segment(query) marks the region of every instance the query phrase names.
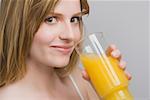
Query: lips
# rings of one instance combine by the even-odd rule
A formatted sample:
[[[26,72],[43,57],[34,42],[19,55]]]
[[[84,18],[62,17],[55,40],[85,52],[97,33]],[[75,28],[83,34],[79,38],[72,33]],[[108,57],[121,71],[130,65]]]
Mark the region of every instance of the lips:
[[[68,54],[72,51],[73,47],[72,45],[51,45],[53,46],[49,46],[60,52],[64,54]]]

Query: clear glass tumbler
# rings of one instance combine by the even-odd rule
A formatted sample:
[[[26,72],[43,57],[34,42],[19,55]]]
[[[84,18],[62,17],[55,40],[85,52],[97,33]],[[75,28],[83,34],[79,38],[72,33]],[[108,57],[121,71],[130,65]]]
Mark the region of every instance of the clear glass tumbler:
[[[110,56],[106,55],[104,48],[104,43],[103,39],[104,37],[102,32],[96,32],[98,33],[93,33],[86,36],[79,42],[83,45],[77,46],[76,45],[76,50],[80,57],[80,59],[91,80],[91,82],[97,93],[102,99],[107,100],[133,100],[133,97],[130,92],[128,88],[128,83],[129,83],[127,78],[125,75],[125,74],[122,69],[120,69],[118,65],[119,61],[114,58]],[[106,44],[105,42],[105,46],[106,48]]]

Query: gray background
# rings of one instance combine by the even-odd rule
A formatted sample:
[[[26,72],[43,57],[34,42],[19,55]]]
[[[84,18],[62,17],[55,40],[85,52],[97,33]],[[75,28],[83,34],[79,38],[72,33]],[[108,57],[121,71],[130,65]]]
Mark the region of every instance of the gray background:
[[[113,0],[89,0],[89,2],[91,9],[90,15],[86,18],[85,19],[85,25],[88,33],[94,32],[98,32],[102,31],[107,33],[107,40],[111,43],[115,43],[117,46],[121,51],[123,55],[123,59],[127,61],[127,70],[131,73],[133,78],[130,82],[130,86],[129,87],[135,98],[135,100],[150,100],[150,93],[147,91],[150,90],[150,73],[147,72],[150,72],[149,59],[148,54],[150,57],[150,54],[148,50],[150,46],[150,42],[148,38],[150,38],[149,31],[149,25],[150,21],[148,17],[150,16],[148,4],[148,1],[127,0],[125,1],[121,0],[117,1]]]
[[[122,53],[123,55],[123,59],[128,62],[127,63],[127,70],[131,73],[133,78],[132,79],[129,86],[130,90],[134,96],[136,100],[150,100],[150,98],[148,90],[150,89],[149,80],[149,67],[150,67],[148,63],[149,63],[148,52],[149,54],[148,47],[149,26],[148,13],[149,15],[148,1],[139,1],[133,0],[135,1],[129,1],[131,0],[125,1],[103,0],[89,0],[90,8],[90,14],[88,17],[84,18],[85,27],[87,32],[89,33],[94,32],[105,32],[107,36],[106,40],[111,43],[115,43]]]

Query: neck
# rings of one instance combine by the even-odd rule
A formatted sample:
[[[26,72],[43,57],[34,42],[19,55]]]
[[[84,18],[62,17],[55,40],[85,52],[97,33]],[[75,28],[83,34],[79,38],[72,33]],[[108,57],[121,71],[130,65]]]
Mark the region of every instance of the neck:
[[[30,61],[27,61],[27,73],[23,80],[23,82],[29,86],[34,87],[37,89],[37,88],[41,90],[53,90],[51,89],[57,87],[58,83],[62,82],[61,81],[59,77],[54,70],[54,68],[52,67],[46,66],[39,64],[34,63]]]

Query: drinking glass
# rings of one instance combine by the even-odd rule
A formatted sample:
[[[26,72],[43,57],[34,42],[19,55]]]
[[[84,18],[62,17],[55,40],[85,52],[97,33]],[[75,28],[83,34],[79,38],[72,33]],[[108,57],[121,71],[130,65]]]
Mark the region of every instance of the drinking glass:
[[[83,38],[79,43],[81,45],[77,45],[75,48],[80,57],[81,63],[82,63],[90,78],[92,85],[100,97],[105,100],[133,100],[133,97],[130,92],[128,88],[128,84],[129,84],[127,77],[126,77],[124,72],[118,65],[119,61],[109,55],[106,55],[105,50],[107,46],[107,43],[104,37],[104,33],[102,32],[95,32],[97,33],[92,33],[85,36]]]

